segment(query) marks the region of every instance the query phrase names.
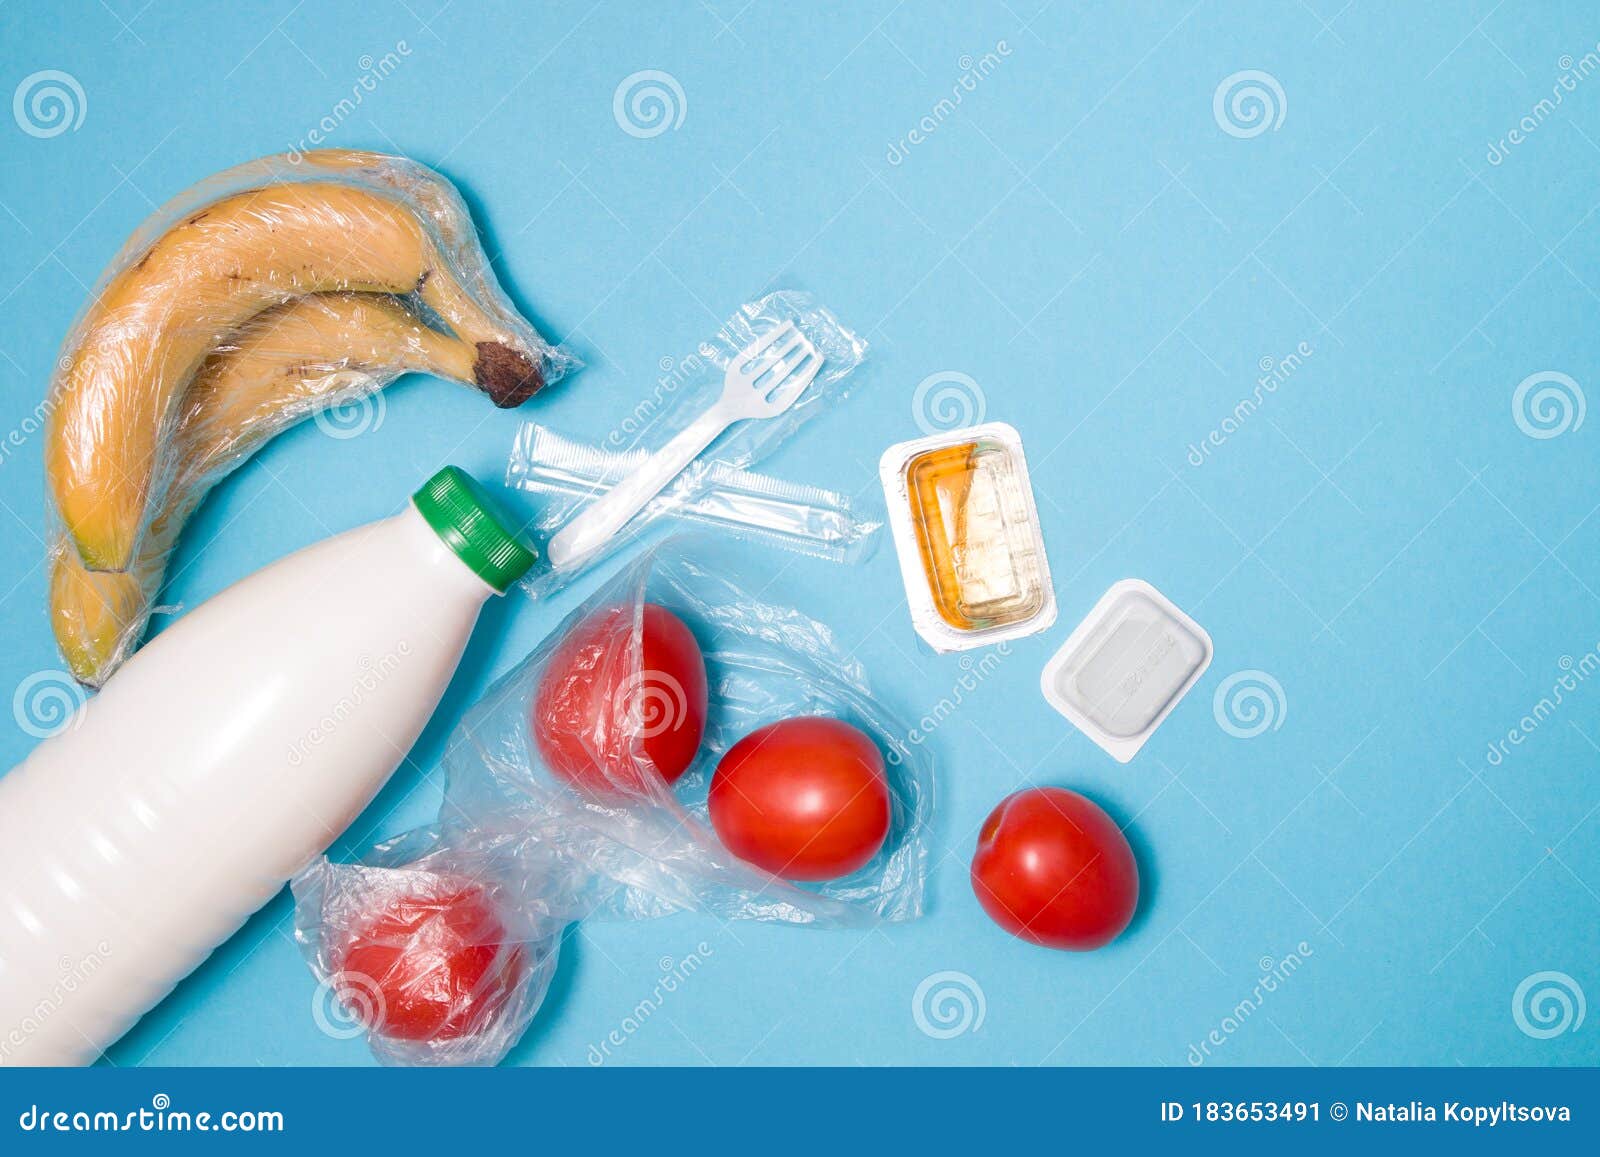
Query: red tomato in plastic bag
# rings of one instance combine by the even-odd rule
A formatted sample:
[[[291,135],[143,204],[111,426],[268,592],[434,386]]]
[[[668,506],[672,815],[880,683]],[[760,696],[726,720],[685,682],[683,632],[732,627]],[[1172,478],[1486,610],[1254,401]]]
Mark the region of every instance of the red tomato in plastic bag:
[[[670,785],[693,763],[702,741],[707,707],[707,679],[702,653],[690,629],[666,608],[646,603],[637,621],[632,606],[599,610],[575,626],[551,656],[532,705],[532,730],[539,756],[556,774],[576,786],[597,794],[645,790],[638,768],[645,761]]]
[[[708,801],[712,824],[729,852],[778,876],[801,881],[825,880],[847,875],[868,863],[883,845],[889,831],[891,816],[890,792],[883,757],[875,743],[859,729],[836,719],[800,716],[771,724],[747,735],[725,754],[712,778]]]
[[[397,896],[359,926],[340,956],[334,982],[342,1000],[374,1032],[395,1040],[445,1042],[475,1033],[504,1006],[522,980],[522,946],[506,943],[507,935],[492,902],[482,888],[468,880],[432,895],[415,893]]]
[[[971,885],[984,911],[1005,930],[1025,940],[1052,948],[1081,951],[1099,948],[1117,937],[1131,921],[1139,898],[1138,866],[1126,837],[1106,812],[1084,797],[1063,788],[1047,787],[1022,790],[1004,799],[984,822],[971,866]]]

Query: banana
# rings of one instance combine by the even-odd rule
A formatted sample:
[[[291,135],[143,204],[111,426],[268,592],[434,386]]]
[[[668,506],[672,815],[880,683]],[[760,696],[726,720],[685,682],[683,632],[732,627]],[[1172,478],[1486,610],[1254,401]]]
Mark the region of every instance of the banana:
[[[202,479],[231,461],[243,460],[280,431],[359,379],[422,371],[455,381],[485,386],[495,372],[495,359],[470,343],[428,327],[392,297],[326,293],[299,298],[255,318],[206,362],[184,398],[174,438],[174,473],[167,511],[183,510],[177,497],[194,491]]]
[[[476,350],[477,378],[499,406],[518,405],[544,384],[538,351],[459,282],[453,267],[476,270],[476,289],[486,285],[481,249],[458,228],[451,236],[416,214],[399,187],[395,196],[366,184],[315,179],[265,185],[219,198],[184,217],[109,280],[68,339],[52,395],[45,452],[48,480],[68,537],[88,570],[119,571],[133,565],[149,507],[160,498],[160,449],[191,379],[217,343],[261,311],[310,292],[338,291],[413,294]],[[316,177],[381,161],[374,154],[352,154],[350,159],[312,154]],[[389,158],[417,186],[425,169]],[[423,211],[431,218],[450,200],[435,198]]]
[[[391,297],[333,294],[302,297],[259,315],[203,364],[182,401],[169,452],[173,462],[162,511],[155,514],[127,570],[112,572],[91,571],[66,536],[58,534],[49,546],[51,621],[58,645],[75,678],[97,688],[138,644],[164,581],[167,560],[183,528],[211,488],[279,432],[333,400],[348,399],[353,389],[376,389],[404,372],[421,372],[486,388],[496,371],[494,352],[426,326]]]

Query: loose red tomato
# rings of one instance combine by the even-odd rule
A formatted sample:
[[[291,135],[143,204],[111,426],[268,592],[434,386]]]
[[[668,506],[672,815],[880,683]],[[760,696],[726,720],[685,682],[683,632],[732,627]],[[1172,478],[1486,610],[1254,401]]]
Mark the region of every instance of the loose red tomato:
[[[891,802],[883,757],[876,744],[860,730],[839,720],[819,717],[798,717],[771,724],[747,735],[726,753],[714,774],[709,793],[710,820],[723,842],[734,855],[782,877],[806,881],[831,879],[851,873],[869,862],[882,846],[890,828]]]
[[[696,759],[703,735],[707,708],[707,677],[702,653],[690,629],[664,607],[646,603],[637,621],[632,607],[615,607],[599,610],[577,624],[552,654],[535,696],[531,723],[540,758],[562,779],[595,795],[645,791],[642,771],[650,767],[669,784],[677,780]]]
[[[983,824],[971,868],[971,884],[983,909],[1003,929],[1027,941],[1054,948],[1079,951],[1099,948],[1117,937],[1131,922],[1140,892],[1137,865],[1129,843],[1114,821],[1099,807],[1081,795],[1061,788],[1048,787],[1020,791],[1004,799]]]
[[[523,979],[525,957],[519,944],[508,944],[506,932],[490,898],[477,883],[445,881],[438,890],[396,896],[358,927],[339,958],[335,983],[344,1000],[372,1031],[395,1040],[445,1042],[475,1033],[504,1005]]]

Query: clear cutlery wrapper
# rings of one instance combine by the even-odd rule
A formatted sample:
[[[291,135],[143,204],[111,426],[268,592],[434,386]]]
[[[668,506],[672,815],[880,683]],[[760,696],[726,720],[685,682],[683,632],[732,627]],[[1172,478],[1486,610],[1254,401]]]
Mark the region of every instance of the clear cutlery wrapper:
[[[832,312],[807,292],[777,291],[741,305],[711,337],[700,342],[692,353],[677,359],[663,359],[657,382],[608,430],[591,439],[600,452],[641,460],[660,449],[721,398],[727,367],[750,345],[785,323],[792,323],[825,359],[815,378],[785,413],[770,419],[739,421],[722,434],[612,538],[606,547],[571,570],[553,571],[548,565],[536,567],[524,584],[534,595],[556,587],[611,555],[624,543],[637,538],[664,515],[690,515],[706,509],[708,494],[727,491],[732,473],[747,470],[816,415],[848,396],[854,372],[868,352],[866,340],[841,324]],[[581,481],[572,470],[561,486],[542,486],[541,471],[528,457],[531,444],[520,438],[508,466],[508,485],[545,492],[551,499],[533,525],[543,542],[605,494],[620,480],[608,470]]]
[[[649,518],[665,516],[727,531],[739,538],[830,561],[852,564],[866,559],[875,548],[883,522],[876,512],[864,511],[853,496],[841,492],[716,463],[707,471],[706,484],[698,493],[674,502],[659,496],[645,509]],[[618,451],[573,440],[538,422],[525,422],[517,436],[506,474],[506,486],[544,496],[592,497],[606,492],[647,458],[644,450]],[[537,537],[548,537],[562,523],[545,508],[531,524]]]

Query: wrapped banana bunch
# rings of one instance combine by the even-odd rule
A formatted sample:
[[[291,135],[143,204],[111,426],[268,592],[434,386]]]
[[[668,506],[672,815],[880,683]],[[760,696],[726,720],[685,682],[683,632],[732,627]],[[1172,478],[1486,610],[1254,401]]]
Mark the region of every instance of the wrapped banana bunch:
[[[475,386],[501,408],[519,405],[575,364],[519,315],[498,285],[460,196],[444,177],[409,159],[366,152],[329,150],[264,158],[218,174],[158,210],[129,241],[104,275],[65,342],[50,389],[45,454],[48,493],[56,515],[49,545],[51,623],[63,656],[77,679],[97,688],[138,645],[164,581],[167,561],[186,522],[212,487],[275,435],[322,408],[349,404],[411,371]]]

